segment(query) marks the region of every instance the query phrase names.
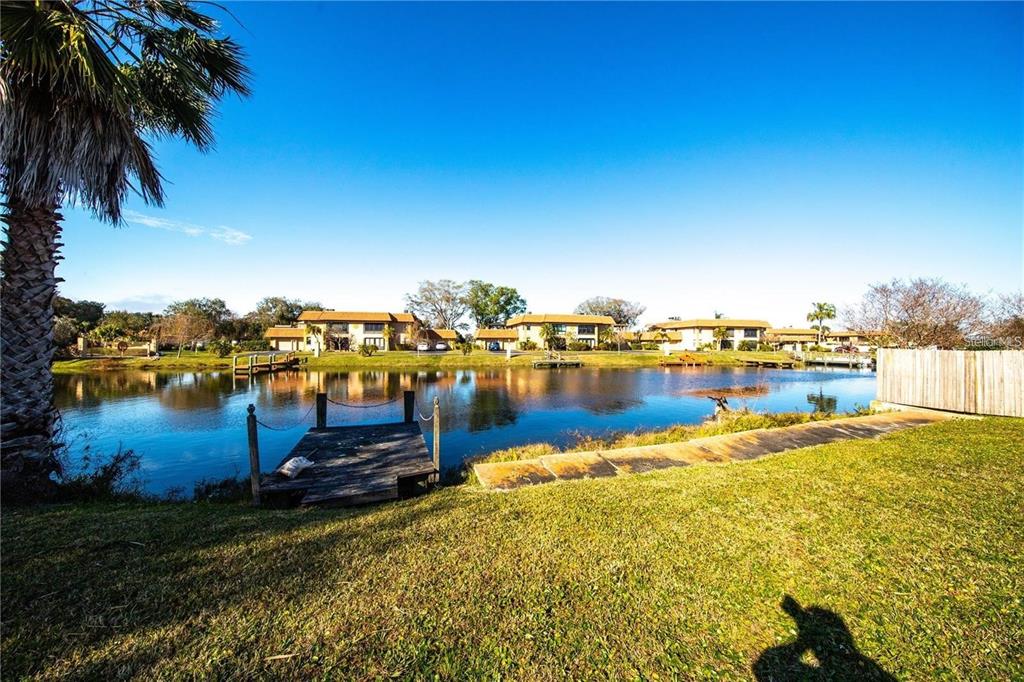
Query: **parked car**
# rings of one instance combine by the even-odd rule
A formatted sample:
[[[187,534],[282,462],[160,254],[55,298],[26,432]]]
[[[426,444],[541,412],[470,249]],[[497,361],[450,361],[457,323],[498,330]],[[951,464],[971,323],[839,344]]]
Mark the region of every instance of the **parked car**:
[[[492,341],[487,346],[487,350],[494,352],[501,350],[500,343]]]
[[[449,346],[445,343],[444,342],[440,342],[435,345],[435,350],[441,351],[445,351],[449,350]]]
[[[419,342],[416,347],[417,351],[429,351],[430,349],[430,344],[426,342]]]

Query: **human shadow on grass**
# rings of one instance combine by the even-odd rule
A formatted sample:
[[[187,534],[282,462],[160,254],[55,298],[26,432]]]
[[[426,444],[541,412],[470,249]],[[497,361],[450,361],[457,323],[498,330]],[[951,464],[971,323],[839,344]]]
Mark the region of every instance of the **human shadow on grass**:
[[[803,607],[791,595],[786,595],[781,604],[782,609],[792,617],[798,628],[796,640],[790,643],[768,648],[759,656],[753,667],[754,676],[761,682],[795,680],[881,680],[894,682],[896,678],[889,674],[875,661],[859,652],[850,631],[842,618],[834,612],[817,606]]]

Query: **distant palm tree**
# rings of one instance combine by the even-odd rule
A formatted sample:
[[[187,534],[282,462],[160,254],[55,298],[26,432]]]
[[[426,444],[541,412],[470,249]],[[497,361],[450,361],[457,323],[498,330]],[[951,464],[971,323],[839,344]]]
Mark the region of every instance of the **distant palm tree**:
[[[213,104],[229,92],[248,94],[248,74],[240,47],[228,38],[217,38],[218,22],[178,0],[91,0],[54,2],[5,0],[0,23],[0,166],[7,240],[0,269],[4,281],[0,298],[0,337],[3,347],[0,373],[3,452],[0,463],[6,483],[12,475],[28,487],[42,487],[58,465],[53,455],[55,411],[50,365],[53,353],[55,270],[60,245],[60,205],[69,199],[91,209],[98,218],[117,224],[121,221],[121,206],[130,188],[151,204],[163,202],[162,179],[150,150],[150,140],[164,136],[182,137],[204,151],[213,144]]]
[[[539,331],[539,336],[544,342],[546,348],[551,349],[556,338],[557,338],[557,334],[553,325],[549,323],[541,324]]]
[[[833,304],[822,302],[812,303],[812,310],[807,315],[808,322],[817,322],[810,326],[817,331],[817,344],[821,345],[823,338],[830,330],[824,323],[827,320],[835,319],[836,315],[836,308]]]
[[[317,348],[323,349],[324,331],[320,326],[306,322],[304,329],[306,336],[315,340]]]
[[[395,331],[393,327],[389,324],[385,324],[382,331],[382,334],[385,340],[385,350],[392,350],[393,342],[395,335]]]
[[[717,350],[720,351],[722,350],[722,345],[724,340],[728,338],[728,332],[727,328],[723,327],[719,327],[713,330],[713,336],[717,343]]]
[[[663,329],[657,329],[656,337],[660,343],[664,344],[670,339],[669,335],[667,331]]]

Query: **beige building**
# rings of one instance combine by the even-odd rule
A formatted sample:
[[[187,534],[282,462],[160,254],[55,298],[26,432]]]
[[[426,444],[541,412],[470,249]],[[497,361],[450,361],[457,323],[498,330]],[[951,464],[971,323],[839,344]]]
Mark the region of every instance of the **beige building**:
[[[554,344],[557,347],[576,340],[594,348],[607,329],[614,329],[615,323],[610,316],[568,314],[526,314],[509,318],[505,327],[516,334],[516,343],[521,345],[525,341],[533,342],[539,348],[545,347],[545,341],[541,335],[541,329],[546,324],[550,324],[556,336]]]
[[[293,326],[274,326],[267,329],[264,336],[273,350],[286,351],[305,351],[307,347],[306,342],[306,332],[304,328]]]
[[[671,320],[651,325],[649,331],[679,332],[678,340],[669,340],[661,345],[667,350],[675,350],[694,351],[706,345],[717,348],[719,340],[715,338],[715,330],[721,328],[726,329],[726,335],[721,344],[721,349],[738,349],[743,342],[760,343],[770,326],[768,322],[760,320],[723,318],[711,319]]]
[[[320,311],[303,311],[298,318],[298,324],[293,327],[272,327],[265,332],[265,337],[275,349],[313,351],[318,347],[322,350],[354,350],[365,343],[381,350],[391,350],[399,347],[413,344],[421,328],[419,320],[412,313]]]
[[[786,328],[773,328],[766,331],[765,341],[777,349],[792,352],[804,351],[818,345],[818,333],[816,329]],[[851,347],[860,352],[868,352],[877,346],[877,333],[841,330],[827,332],[824,336],[820,345],[829,350],[839,347]]]
[[[817,331],[813,329],[795,328],[771,328],[766,331],[764,340],[777,350],[796,352],[805,350],[817,344]]]
[[[515,349],[518,342],[518,334],[515,330],[501,328],[503,329],[478,329],[474,338],[475,345],[480,348],[486,350],[490,348],[491,344],[496,344],[500,350]]]

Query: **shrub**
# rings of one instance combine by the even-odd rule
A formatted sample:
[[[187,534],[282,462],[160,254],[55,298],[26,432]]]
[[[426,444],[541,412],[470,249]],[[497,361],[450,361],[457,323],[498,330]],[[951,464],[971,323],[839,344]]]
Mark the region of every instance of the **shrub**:
[[[762,342],[757,345],[757,350],[763,352],[773,352],[774,350],[771,344]]]
[[[251,499],[251,486],[248,480],[234,477],[230,477],[221,480],[203,479],[195,483],[193,489],[193,502],[236,502]]]
[[[107,459],[93,456],[87,446],[75,473],[65,467],[65,474],[58,483],[58,498],[65,501],[84,502],[138,499],[142,497],[142,482],[138,475],[141,465],[141,457],[132,450],[124,450],[120,449]]]
[[[369,344],[364,343],[359,346],[358,351],[361,356],[368,357],[373,356],[377,349],[376,346]]]
[[[519,342],[519,346],[520,350],[528,351],[537,350],[537,344],[530,340],[527,340]]]
[[[225,357],[231,353],[233,348],[232,344],[228,341],[224,339],[215,339],[208,344],[209,350],[221,358]]]
[[[473,343],[469,341],[464,341],[458,344],[458,348],[462,351],[463,355],[468,355],[472,353],[474,349]]]
[[[271,348],[269,342],[264,339],[256,339],[252,340],[245,340],[238,343],[233,349],[237,352],[252,352],[270,350]]]
[[[651,342],[641,343],[641,348],[644,350],[658,350],[659,348],[658,344]]]
[[[588,351],[592,348],[587,344],[583,342],[579,341],[573,341],[566,344],[567,350],[574,351]]]
[[[750,340],[744,340],[739,343],[738,348],[739,351],[753,351],[757,349],[758,345],[756,341]]]

